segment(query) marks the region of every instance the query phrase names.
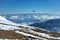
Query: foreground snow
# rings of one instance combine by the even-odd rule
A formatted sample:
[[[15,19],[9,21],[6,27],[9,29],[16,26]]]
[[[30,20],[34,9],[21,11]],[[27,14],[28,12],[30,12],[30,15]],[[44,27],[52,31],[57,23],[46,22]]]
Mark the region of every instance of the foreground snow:
[[[60,39],[60,37],[53,37],[53,36],[50,36],[50,34],[45,34],[45,33],[37,32],[31,29],[36,29],[36,27],[31,27],[26,25],[16,24],[16,23],[14,23],[14,22],[10,21],[3,17],[2,16],[0,16],[0,30],[7,30],[7,31],[11,30],[17,33],[18,33],[26,36],[30,36],[35,38],[38,38],[38,39],[44,39],[44,40],[48,40],[46,38],[50,39],[49,38],[52,38],[52,39]],[[37,28],[43,31],[45,30],[46,31],[45,29]],[[32,34],[28,34],[28,33],[32,33]],[[22,30],[22,31],[19,31],[19,30]],[[37,37],[36,35],[38,35]],[[42,37],[40,37],[41,35]],[[21,26],[21,27],[18,27]],[[27,30],[27,31],[24,30]],[[42,38],[45,37],[45,38]],[[25,33],[25,32],[27,32]],[[34,35],[33,35],[34,34]]]

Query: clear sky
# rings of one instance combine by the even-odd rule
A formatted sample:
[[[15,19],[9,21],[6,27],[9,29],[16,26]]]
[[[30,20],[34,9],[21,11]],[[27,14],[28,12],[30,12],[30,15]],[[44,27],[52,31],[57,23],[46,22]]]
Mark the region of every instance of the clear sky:
[[[47,12],[45,11],[50,12],[60,12],[60,0],[0,0],[0,12],[3,13],[13,13],[26,12],[31,12],[32,10],[36,10],[38,12]]]

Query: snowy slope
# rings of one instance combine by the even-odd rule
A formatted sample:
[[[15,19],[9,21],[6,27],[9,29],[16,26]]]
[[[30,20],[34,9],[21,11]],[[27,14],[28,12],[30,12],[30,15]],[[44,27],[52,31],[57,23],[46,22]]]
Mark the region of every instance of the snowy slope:
[[[53,36],[51,36],[51,34],[47,34],[49,32],[45,30],[40,28],[32,27],[26,25],[17,24],[13,22],[8,20],[5,18],[1,16],[0,16],[0,30],[7,30],[7,31],[10,31],[10,30],[14,31],[16,33],[20,34],[25,36],[28,36],[28,37],[30,36],[34,38],[42,39],[42,40],[48,40],[48,39],[60,39],[60,36],[59,37],[53,37]],[[41,32],[41,31],[46,31],[47,33],[44,32],[45,33]],[[37,31],[37,29],[39,30],[41,30],[40,32]],[[35,30],[36,30],[36,31]],[[50,32],[49,33],[50,33]]]

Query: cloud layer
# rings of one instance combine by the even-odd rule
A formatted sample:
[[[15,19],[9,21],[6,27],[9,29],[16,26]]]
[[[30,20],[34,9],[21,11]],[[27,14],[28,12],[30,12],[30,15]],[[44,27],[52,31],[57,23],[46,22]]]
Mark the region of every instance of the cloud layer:
[[[60,19],[60,16],[54,16],[42,15],[41,16],[35,15],[31,15],[33,16],[30,15],[28,16],[12,16],[9,18],[13,20],[17,19],[18,21],[18,19],[22,20],[29,19],[33,19],[33,18],[38,20],[42,20],[51,19]]]

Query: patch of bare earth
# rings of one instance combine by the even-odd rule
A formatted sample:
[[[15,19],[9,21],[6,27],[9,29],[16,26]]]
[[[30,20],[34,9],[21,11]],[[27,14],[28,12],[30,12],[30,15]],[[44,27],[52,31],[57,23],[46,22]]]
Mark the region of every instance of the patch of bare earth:
[[[7,39],[5,38],[10,39],[18,39],[27,38],[29,37],[16,33],[13,31],[1,30],[0,31],[0,38]]]
[[[48,34],[49,34],[54,37],[60,37],[60,33],[54,32],[49,32],[44,30],[36,29],[34,31],[43,33]]]

